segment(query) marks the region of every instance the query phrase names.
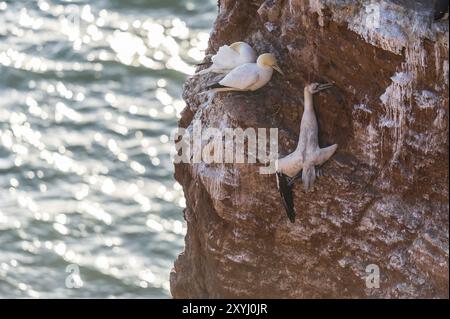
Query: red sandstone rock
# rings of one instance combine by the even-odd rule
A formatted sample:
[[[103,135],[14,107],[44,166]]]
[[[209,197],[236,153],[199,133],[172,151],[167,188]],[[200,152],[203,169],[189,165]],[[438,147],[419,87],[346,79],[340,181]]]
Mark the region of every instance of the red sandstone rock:
[[[279,127],[279,151],[281,157],[295,150],[302,111],[303,86],[310,81],[331,81],[335,87],[317,96],[314,104],[319,122],[321,146],[339,143],[338,153],[324,166],[325,176],[318,179],[312,192],[304,194],[300,183],[295,189],[295,203],[298,215],[295,225],[288,221],[277,190],[275,175],[259,175],[258,164],[176,164],[176,178],[183,186],[187,202],[184,214],[188,226],[185,251],[178,257],[171,275],[171,290],[174,298],[369,298],[448,297],[449,282],[448,273],[449,222],[448,169],[448,23],[426,25],[418,13],[379,0],[382,19],[380,28],[368,28],[366,23],[369,10],[357,1],[310,0],[252,1],[222,0],[208,50],[213,53],[222,45],[242,40],[252,44],[258,53],[273,52],[287,76],[275,75],[267,86],[254,93],[220,94],[210,103],[205,103],[207,97],[198,95],[215,75],[187,80],[184,95],[187,105],[179,125],[190,129],[193,119],[201,119],[203,127]],[[366,267],[369,263],[379,265],[381,278],[379,290],[366,288]]]

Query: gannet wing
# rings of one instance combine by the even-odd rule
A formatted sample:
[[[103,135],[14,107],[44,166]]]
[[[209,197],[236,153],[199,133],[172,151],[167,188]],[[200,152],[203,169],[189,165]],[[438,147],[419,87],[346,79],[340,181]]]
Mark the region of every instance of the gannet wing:
[[[288,185],[287,176],[280,172],[277,172],[276,175],[278,188],[282,199],[283,205],[286,211],[288,217],[291,222],[294,223],[295,221],[296,214],[294,206],[292,187]]]
[[[219,83],[219,84],[223,86],[228,87],[244,90],[251,88],[253,85],[259,81],[259,70],[256,64],[252,64],[244,64],[234,69],[223,78]]]
[[[240,47],[239,64],[250,63],[255,63],[257,58],[255,50],[249,45],[247,44],[242,44]]]
[[[240,55],[240,54],[227,45],[223,45],[225,46],[220,47],[217,53],[211,59],[211,60],[216,67],[223,69],[231,69],[237,66],[239,61]]]
[[[318,150],[315,155],[314,165],[319,166],[326,162],[335,152],[338,146],[339,145],[335,144],[334,145],[324,148]]]

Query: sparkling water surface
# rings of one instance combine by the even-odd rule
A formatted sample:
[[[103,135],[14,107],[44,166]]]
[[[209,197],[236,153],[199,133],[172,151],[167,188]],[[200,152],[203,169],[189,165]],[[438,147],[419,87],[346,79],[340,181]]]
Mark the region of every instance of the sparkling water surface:
[[[185,204],[181,186],[174,181],[170,152],[173,147],[169,137],[185,104],[181,99],[182,84],[194,71],[193,65],[202,59],[216,10],[216,3],[212,0],[120,0],[70,1],[54,0],[0,1],[0,298],[170,298],[169,273],[177,254],[183,250],[185,227],[181,212]]]

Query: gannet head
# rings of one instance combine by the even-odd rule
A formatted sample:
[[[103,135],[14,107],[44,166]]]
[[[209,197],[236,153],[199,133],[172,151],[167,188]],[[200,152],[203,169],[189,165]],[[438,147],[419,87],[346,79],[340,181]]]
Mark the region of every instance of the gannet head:
[[[274,55],[269,53],[264,53],[266,54],[263,54],[258,57],[257,64],[261,67],[270,67],[272,68],[281,74],[284,75],[284,74],[278,65],[276,59]]]
[[[313,84],[306,85],[305,90],[307,90],[309,93],[314,94],[326,89],[327,89],[333,86],[332,85],[331,83],[323,83],[325,84],[319,83],[311,83]]]
[[[234,42],[236,43],[232,43],[230,46],[230,48],[236,51],[237,52],[241,51],[240,50],[241,45],[246,43],[244,42]]]

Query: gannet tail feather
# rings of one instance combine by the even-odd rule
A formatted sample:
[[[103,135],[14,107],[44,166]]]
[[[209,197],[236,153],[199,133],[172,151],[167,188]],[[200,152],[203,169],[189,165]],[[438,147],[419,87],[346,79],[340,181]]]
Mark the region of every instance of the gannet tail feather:
[[[315,165],[319,166],[326,162],[335,152],[338,146],[339,145],[335,144],[331,146],[325,148],[319,149],[314,164]]]
[[[206,88],[211,90],[212,89],[217,89],[230,88],[225,86],[224,86],[217,82],[218,83],[214,83],[207,86]]]
[[[305,192],[307,192],[312,186],[315,180],[316,176],[315,170],[315,166],[314,165],[310,165],[303,168],[302,177]]]
[[[278,188],[281,196],[282,198],[283,205],[286,211],[288,217],[291,222],[294,223],[295,221],[296,214],[294,206],[292,187],[288,185],[287,176],[280,172],[277,172],[276,175]]]

